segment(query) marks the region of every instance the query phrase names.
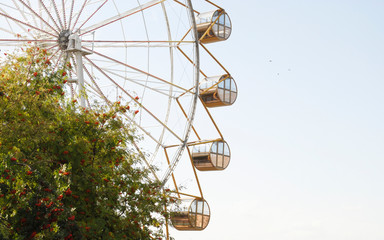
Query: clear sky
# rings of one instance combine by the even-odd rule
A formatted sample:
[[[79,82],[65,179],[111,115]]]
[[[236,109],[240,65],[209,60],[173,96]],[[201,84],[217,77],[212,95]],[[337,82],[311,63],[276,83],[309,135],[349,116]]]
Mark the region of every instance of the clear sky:
[[[211,110],[232,150],[231,164],[225,171],[218,173],[200,173],[206,198],[209,202],[212,213],[211,221],[205,232],[171,232],[176,239],[222,240],[239,239],[284,240],[356,240],[384,240],[384,174],[384,94],[384,0],[323,0],[319,1],[303,0],[275,0],[237,1],[223,0],[215,1],[229,13],[233,23],[233,33],[228,41],[209,45],[210,50],[221,60],[237,81],[239,89],[239,97],[234,106]]]

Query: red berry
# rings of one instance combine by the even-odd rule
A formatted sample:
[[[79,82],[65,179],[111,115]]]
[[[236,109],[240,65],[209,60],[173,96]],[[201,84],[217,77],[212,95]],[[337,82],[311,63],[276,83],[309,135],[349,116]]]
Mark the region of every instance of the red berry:
[[[71,195],[72,191],[69,189],[65,191],[65,194],[68,195],[66,196]]]

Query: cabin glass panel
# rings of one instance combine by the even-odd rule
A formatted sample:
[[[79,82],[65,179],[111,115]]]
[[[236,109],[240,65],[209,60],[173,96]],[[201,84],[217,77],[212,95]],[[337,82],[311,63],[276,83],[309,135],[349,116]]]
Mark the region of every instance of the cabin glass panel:
[[[216,11],[213,16],[213,18],[212,22],[216,22],[215,23],[212,27],[212,32],[213,30],[214,35],[222,39],[228,39],[231,33],[231,22],[228,15],[223,11]]]
[[[197,28],[198,36],[202,43],[210,43],[214,42],[221,41],[228,39],[231,33],[232,27],[230,19],[226,12],[221,9],[215,11],[203,13],[199,14],[196,19]]]
[[[224,141],[219,140],[211,142],[198,144],[193,147],[191,156],[195,167],[201,171],[223,170],[229,165],[230,157],[230,150],[228,144]]]
[[[200,84],[200,97],[207,107],[215,107],[231,105],[236,101],[237,95],[237,89],[236,84],[232,77],[228,75],[221,75],[223,76],[209,77],[204,79]]]
[[[171,221],[173,226],[178,230],[202,230],[206,228],[209,222],[210,218],[210,211],[209,206],[205,200],[199,199],[189,199],[181,201],[181,202],[177,209],[171,212]]]

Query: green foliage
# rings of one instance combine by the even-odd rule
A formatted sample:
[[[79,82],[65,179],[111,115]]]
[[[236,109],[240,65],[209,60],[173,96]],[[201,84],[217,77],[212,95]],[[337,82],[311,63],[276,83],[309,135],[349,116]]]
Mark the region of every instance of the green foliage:
[[[149,172],[139,167],[139,156],[131,150],[130,144],[136,137],[133,129],[127,127],[119,117],[121,112],[129,111],[127,106],[120,106],[117,102],[112,109],[103,109],[95,105],[92,109],[81,109],[76,102],[68,101],[65,96],[66,72],[71,67],[68,63],[63,69],[55,70],[49,61],[50,55],[44,50],[29,48],[19,56],[8,55],[6,62],[0,64],[0,229],[0,239],[148,239],[161,237],[165,214],[164,207],[169,204],[169,196],[162,191],[159,183],[148,179]]]

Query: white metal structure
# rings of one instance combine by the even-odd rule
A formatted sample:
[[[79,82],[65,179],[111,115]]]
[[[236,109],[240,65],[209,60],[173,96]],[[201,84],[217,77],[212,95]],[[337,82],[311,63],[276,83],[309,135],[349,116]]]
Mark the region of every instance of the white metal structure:
[[[89,107],[94,100],[109,105],[118,102],[122,105],[131,107],[125,116],[126,122],[135,125],[143,139],[134,143],[136,149],[148,165],[153,164],[160,170],[153,171],[153,176],[165,184],[171,175],[186,147],[195,113],[198,96],[199,72],[199,52],[195,18],[191,0],[178,1],[156,0],[40,0],[0,0],[0,51],[5,52],[12,52],[24,47],[35,46],[46,49],[50,53],[49,60],[58,68],[69,62],[74,66],[68,77],[71,81],[66,91],[71,93],[72,98],[77,99],[83,107]],[[164,153],[165,146],[177,146],[173,152]],[[166,158],[170,160],[169,166]]]

